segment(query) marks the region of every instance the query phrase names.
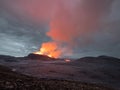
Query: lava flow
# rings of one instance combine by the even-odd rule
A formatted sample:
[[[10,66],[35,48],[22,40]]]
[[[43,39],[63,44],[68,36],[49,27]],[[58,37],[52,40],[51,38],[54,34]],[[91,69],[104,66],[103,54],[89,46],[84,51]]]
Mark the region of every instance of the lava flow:
[[[54,42],[45,42],[47,43],[43,43],[39,51],[35,52],[34,53],[34,54],[45,55],[49,57],[56,58],[60,57],[61,53],[61,51],[62,50],[58,49],[58,45]]]

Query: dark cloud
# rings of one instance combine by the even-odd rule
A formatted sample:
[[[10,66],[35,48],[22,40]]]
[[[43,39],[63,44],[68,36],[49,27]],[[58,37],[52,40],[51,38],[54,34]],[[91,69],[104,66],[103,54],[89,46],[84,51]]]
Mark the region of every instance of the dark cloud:
[[[84,56],[91,55],[99,55],[103,54],[120,57],[119,50],[120,52],[120,41],[119,36],[120,30],[119,32],[120,26],[120,15],[119,11],[120,7],[120,1],[118,0],[60,0],[29,0],[0,0],[0,50],[0,54],[7,54],[19,56],[23,55],[23,56],[39,48],[40,44],[45,41],[49,41],[51,39],[44,35],[49,30],[49,26],[48,23],[51,22],[56,24],[56,26],[57,30],[53,31],[53,29],[48,32],[48,36],[50,36],[52,40],[58,41],[62,43],[66,43],[67,47],[71,47],[74,48],[74,57]],[[56,36],[51,34],[53,34],[53,32],[60,34]]]
[[[34,24],[34,23],[27,21],[29,20],[24,20],[16,17],[16,15],[15,15],[9,11],[8,12],[8,8],[4,6],[1,6],[0,13],[0,54],[4,54],[18,56],[24,56],[38,49],[38,48],[42,42],[47,40],[47,37],[45,37],[45,32],[46,30],[45,25],[41,25],[41,23],[39,26]]]

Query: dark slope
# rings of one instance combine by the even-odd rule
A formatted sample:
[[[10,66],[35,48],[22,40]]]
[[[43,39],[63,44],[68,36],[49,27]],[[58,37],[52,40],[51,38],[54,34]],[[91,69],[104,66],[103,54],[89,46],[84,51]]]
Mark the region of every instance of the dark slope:
[[[53,80],[43,79],[39,79],[28,76],[15,72],[11,71],[9,68],[2,66],[0,66],[0,90],[114,90],[112,89],[101,86],[90,84],[77,82],[73,81],[61,80]]]
[[[15,61],[16,61],[17,58],[16,58],[12,56],[4,55],[0,55],[0,60],[8,61],[12,61],[10,62]]]
[[[32,54],[30,54],[24,58],[26,58],[26,59],[39,60],[57,60],[54,58],[52,58],[45,55],[41,55],[30,53]]]
[[[48,61],[53,60],[58,60],[54,58],[52,58],[44,55],[40,55],[31,53],[30,54],[24,57],[17,57],[4,55],[0,55],[0,60],[6,61],[10,62],[8,61],[13,62],[14,62],[18,60],[42,60],[46,61],[50,60]]]
[[[111,63],[120,63],[120,59],[114,57],[106,56],[102,55],[104,56],[92,57],[85,57],[78,59],[77,58],[77,62],[84,62],[97,63],[102,63],[100,62],[108,63],[106,62]]]
[[[106,85],[110,87],[119,88],[120,78],[120,59],[119,59],[112,57],[107,56],[91,57],[86,57],[75,60],[70,61],[72,62],[67,63],[63,62],[59,63],[59,61],[53,64],[45,63],[42,66],[42,61],[41,63],[36,60],[52,61],[56,59],[52,58],[46,56],[33,54],[29,54],[28,56],[24,57],[14,57],[1,55],[0,58],[1,64],[4,65],[12,67],[13,69],[17,69],[17,71],[21,71],[21,73],[27,71],[29,71],[26,73],[31,73],[31,75],[41,75],[41,73],[44,73],[44,75],[53,75],[54,77],[54,74],[59,77],[59,76],[64,78],[65,76],[69,77],[68,74],[72,73],[74,75],[70,77],[73,78],[75,79],[73,80],[80,79],[78,80],[84,82],[84,78],[86,83],[87,82],[91,83],[95,81],[99,86],[99,84]],[[19,88],[15,90],[24,90],[24,88],[28,90],[35,90],[37,87],[38,89],[45,87],[43,88],[48,88],[44,90],[60,90],[56,87],[62,88],[62,90],[66,90],[66,88],[74,88],[71,90],[78,89],[76,90],[80,90],[83,88],[84,88],[83,90],[104,90],[104,87],[98,86],[91,84],[87,84],[78,82],[62,80],[53,80],[39,79],[23,75],[19,73],[13,72],[9,69],[5,67],[1,66],[0,67],[0,90],[3,90],[8,84],[7,88],[14,88],[13,90],[16,88]],[[50,72],[43,71],[48,69],[49,66],[49,70],[55,70],[55,72],[48,74]],[[64,70],[63,72],[62,70],[62,72],[57,69],[59,67]],[[67,74],[62,74],[64,71]],[[2,61],[6,61],[2,63]],[[58,79],[60,78],[56,78],[54,79]],[[71,69],[72,67],[73,71]]]

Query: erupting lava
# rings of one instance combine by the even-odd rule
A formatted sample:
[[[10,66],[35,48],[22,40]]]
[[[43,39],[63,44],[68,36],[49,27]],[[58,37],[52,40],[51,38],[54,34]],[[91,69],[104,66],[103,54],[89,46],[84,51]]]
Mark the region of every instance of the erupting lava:
[[[43,43],[42,46],[39,51],[35,52],[34,53],[34,54],[45,55],[49,56],[50,57],[56,58],[60,57],[61,53],[61,51],[58,47],[58,45],[54,42],[45,42],[47,43]]]

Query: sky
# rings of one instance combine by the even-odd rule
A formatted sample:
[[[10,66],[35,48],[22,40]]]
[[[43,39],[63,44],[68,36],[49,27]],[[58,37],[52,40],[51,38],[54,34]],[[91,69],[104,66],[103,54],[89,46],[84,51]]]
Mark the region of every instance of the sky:
[[[120,0],[0,0],[0,54],[6,55],[17,56],[25,56],[32,52],[37,51],[44,42],[55,42],[61,47],[59,48],[64,50],[62,57],[66,56],[74,58],[77,58],[87,56],[93,56],[106,55],[110,56],[119,57],[120,59],[120,35],[119,37],[120,31]]]

